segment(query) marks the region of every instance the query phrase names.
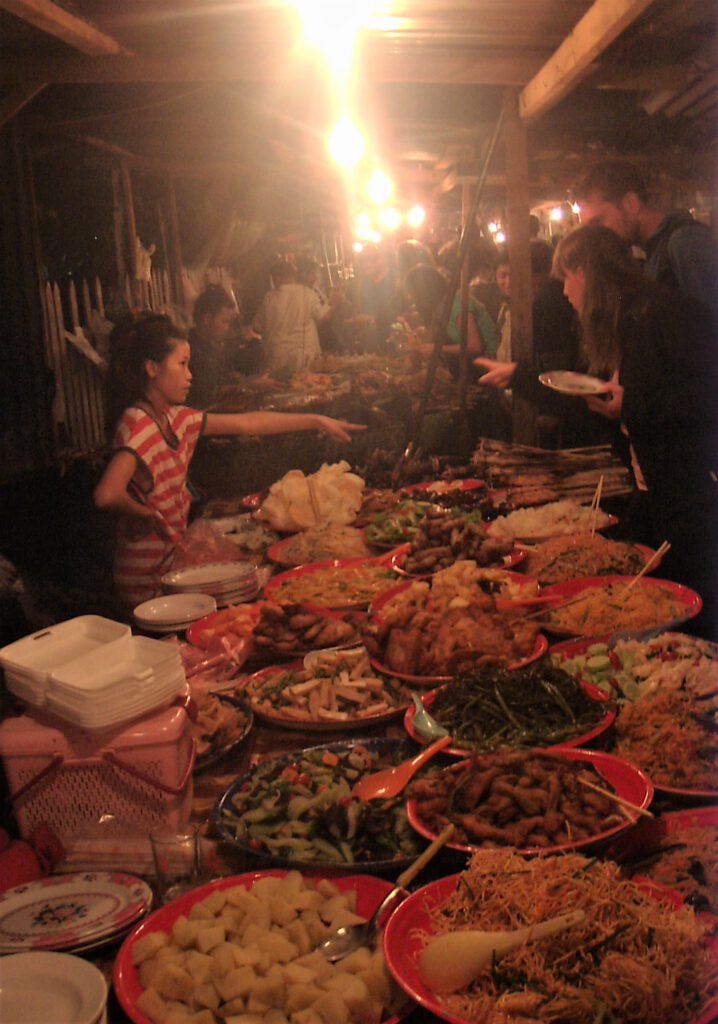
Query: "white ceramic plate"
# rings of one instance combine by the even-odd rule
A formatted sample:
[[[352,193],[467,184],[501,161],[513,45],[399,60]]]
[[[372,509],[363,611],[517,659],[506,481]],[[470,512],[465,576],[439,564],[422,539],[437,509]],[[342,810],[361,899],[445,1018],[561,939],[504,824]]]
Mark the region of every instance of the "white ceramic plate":
[[[55,875],[12,888],[0,894],[0,953],[6,953],[37,949],[65,949],[119,931],[149,908],[153,897],[149,886],[137,877],[120,873],[84,872],[76,874]]]
[[[193,566],[168,573],[161,578],[162,585],[173,589],[178,588],[183,589],[198,586],[204,589],[232,581],[239,581],[257,571],[254,563],[238,561],[213,563],[199,566]]]
[[[26,952],[3,958],[0,970],[2,980],[0,987],[0,1020],[5,1024],[37,1024],[42,1021],[54,1024],[97,1024],[103,1013],[107,996],[107,985],[101,972],[92,964],[78,957],[63,953],[47,952]]]
[[[598,378],[585,374],[568,371],[550,371],[539,374],[538,380],[544,385],[563,394],[584,396],[605,393],[607,382]]]
[[[205,594],[195,593],[184,593],[164,596],[149,600],[137,606],[133,612],[135,620],[144,627],[161,626],[161,627],[176,626],[193,622],[216,610],[216,603],[213,597]]]

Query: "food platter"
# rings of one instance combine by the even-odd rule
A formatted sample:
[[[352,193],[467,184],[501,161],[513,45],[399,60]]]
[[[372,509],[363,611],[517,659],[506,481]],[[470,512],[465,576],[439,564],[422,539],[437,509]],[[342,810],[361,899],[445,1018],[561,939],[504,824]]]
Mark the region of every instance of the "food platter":
[[[487,533],[499,537],[510,537],[526,543],[536,544],[559,537],[588,532],[594,527],[594,520],[592,510],[574,499],[563,499],[536,506],[531,506],[519,508],[505,516],[498,517],[487,524]],[[619,523],[618,517],[599,509],[595,520],[595,530],[605,530]]]
[[[252,710],[245,702],[225,693],[219,692],[210,694],[223,704],[241,711],[244,717],[244,722],[239,732],[222,743],[218,744],[212,744],[206,754],[196,756],[193,773],[198,774],[213,766],[228,754],[236,752],[246,741],[254,725],[254,714]]]
[[[306,717],[295,717],[281,713],[281,707],[268,709],[265,701],[258,699],[263,687],[273,679],[302,670],[305,664],[300,660],[281,666],[270,666],[255,673],[244,681],[241,693],[257,718],[269,725],[306,732],[319,732],[354,731],[386,724],[399,718],[408,707],[408,690],[395,678],[396,689],[402,691],[402,702],[379,712],[348,715],[346,711],[339,710],[333,713],[328,710],[322,718]],[[338,691],[335,678],[327,677],[327,683],[334,700]],[[277,701],[282,697],[281,692],[273,695]]]
[[[116,958],[113,977],[114,988],[122,1009],[135,1024],[153,1024],[153,1021],[135,1005],[144,990],[140,980],[139,973],[133,962],[133,948],[140,939],[153,932],[169,933],[179,917],[190,913],[192,907],[216,892],[237,886],[242,886],[249,889],[258,881],[264,878],[285,876],[287,872],[279,869],[267,869],[217,879],[187,893],[151,914],[126,939]],[[355,890],[357,894],[357,912],[368,918],[391,888],[391,883],[369,875],[357,874],[355,870],[352,874],[339,877],[332,877],[332,881],[340,891]],[[394,1024],[400,1018],[391,1016],[386,1019],[385,1024]]]
[[[656,550],[637,543],[610,540],[598,532],[591,536],[587,534],[558,537],[527,549],[527,559],[521,571],[539,580],[542,587],[589,576],[606,575],[628,575],[638,573],[653,559],[649,573],[654,573],[660,564],[661,558],[656,559]]]
[[[538,379],[543,385],[563,394],[570,395],[585,396],[603,394],[610,390],[610,382],[601,379],[590,375],[569,371],[547,371],[538,375]]]
[[[303,869],[323,868],[344,873],[349,872],[393,873],[408,865],[424,845],[422,841],[408,824],[403,797],[381,802],[377,818],[372,806],[359,802],[371,815],[371,827],[364,836],[360,818],[353,842],[356,860],[352,863],[341,856],[330,855],[322,849],[317,851],[320,855],[307,858],[303,847],[295,845],[297,855],[293,857],[281,852],[283,848],[280,842],[275,840],[285,820],[282,813],[278,813],[271,826],[271,836],[263,841],[249,835],[250,829],[257,830],[257,821],[248,828],[236,824],[243,812],[241,808],[267,798],[276,780],[281,779],[284,788],[289,773],[292,778],[310,774],[309,785],[302,780],[300,793],[305,795],[313,779],[320,780],[327,759],[344,765],[357,747],[368,752],[371,771],[378,759],[396,763],[410,756],[413,750],[407,742],[394,739],[344,741],[297,751],[263,762],[233,782],[219,800],[214,812],[215,827],[222,838],[248,855],[265,863]],[[310,807],[297,818],[299,828],[313,819],[314,810]],[[353,798],[348,801],[338,793],[337,801],[344,815],[348,805],[358,803]],[[352,785],[362,773],[361,769],[350,781]],[[283,793],[282,799],[290,800],[291,793]],[[361,850],[356,846],[369,843]]]
[[[653,798],[654,788],[646,773],[630,762],[607,753],[563,746],[550,752],[551,757],[584,764],[594,769],[618,796],[642,808],[648,808]],[[607,829],[584,838],[552,846],[523,848],[517,851],[521,854],[549,854],[583,850],[602,844],[631,826],[637,817],[637,812],[627,811],[622,821]],[[410,798],[407,804],[407,814],[411,824],[422,836],[431,841],[436,838],[436,834],[422,818],[416,799]],[[447,843],[448,847],[471,854],[481,847],[453,840]],[[463,765],[468,767],[472,762],[466,761]],[[459,769],[462,763],[451,767]]]
[[[223,609],[208,615],[191,625],[186,634],[187,639],[192,645],[201,649],[208,650],[216,639],[229,632],[234,639],[250,638],[260,615],[262,602],[251,604],[243,604],[233,608]],[[219,628],[224,622],[229,627],[220,632]],[[208,631],[213,631],[211,637]]]
[[[410,579],[429,579],[434,573],[419,574],[406,572],[404,565],[411,545],[407,542],[394,549],[390,554],[389,565],[398,575]],[[514,544],[513,550],[502,558],[503,568],[512,569],[525,560],[528,554],[528,550],[524,545]]]
[[[600,722],[591,730],[569,739],[564,740],[559,744],[536,748],[550,751],[567,747],[584,747],[606,734],[615,721],[616,713],[614,707],[609,707]],[[412,704],[407,709],[404,716],[404,726],[408,734],[416,743],[425,744],[430,742],[415,729],[414,722],[417,708]],[[445,753],[459,757],[471,756],[473,749],[467,746],[462,746],[453,742],[445,748]],[[438,688],[423,694],[420,700],[429,714],[439,692]],[[607,698],[599,689],[588,684],[583,684],[584,691],[594,700],[600,702],[606,702]]]
[[[274,576],[265,586],[264,591],[266,597],[276,600],[290,600],[327,608],[333,610],[366,608],[373,598],[396,584],[396,578],[388,564],[389,558],[385,555],[372,559],[341,559],[312,563],[292,569]],[[356,585],[352,591],[352,579],[356,577]],[[362,573],[365,569],[366,580],[362,582]],[[306,580],[307,588],[303,590],[301,585]],[[381,582],[382,577],[386,579],[385,586]]]
[[[611,623],[586,617],[580,628],[573,628],[552,620],[552,610],[547,611],[541,624],[552,633],[562,636],[590,636],[627,630],[657,629],[668,630],[698,615],[702,607],[702,599],[697,592],[681,584],[659,578],[645,577],[639,579],[627,597],[623,598],[624,591],[636,578],[628,576],[609,575],[583,578],[542,588],[542,595],[554,596],[567,603],[578,599],[590,588],[597,588],[608,594],[614,594],[614,601],[620,601],[620,608],[612,602],[614,610],[610,614]],[[657,600],[664,593],[675,601],[675,614],[664,619],[647,616],[642,622],[631,622],[627,620],[629,602],[643,598]]]
[[[396,909],[389,920],[384,935],[384,951],[387,964],[394,978],[411,998],[422,1007],[451,1024],[469,1024],[468,1018],[450,1012],[435,993],[421,979],[418,969],[418,957],[423,945],[422,936],[431,936],[436,930],[433,921],[434,916],[458,887],[460,875],[452,875],[436,880],[411,893]],[[712,1024],[718,1014],[718,1000],[713,999],[695,1019],[691,1024]],[[675,893],[674,905],[680,904],[680,898]],[[653,894],[652,887],[648,887],[649,895]],[[715,951],[715,939],[711,947]]]
[[[355,551],[345,550],[342,554],[327,552],[296,559],[291,556],[292,549],[297,547],[299,539],[308,531],[303,531],[284,538],[269,547],[266,554],[268,559],[277,564],[290,567],[338,558],[344,559],[354,555]],[[371,558],[372,554],[365,540],[365,531],[347,527],[334,527],[345,530],[351,529],[358,539],[355,548],[357,558]],[[360,537],[363,541],[363,552],[358,542]],[[340,542],[335,542],[335,548],[341,546],[346,548],[346,544],[340,546]]]
[[[379,671],[420,687],[430,687],[434,688],[438,685],[449,682],[454,676],[450,674],[436,675],[418,675],[399,672],[384,665],[380,659],[372,658],[371,663],[373,667]],[[521,660],[506,667],[513,669],[524,667],[541,658],[548,649],[548,640],[544,635],[539,633],[536,637],[532,652]]]
[[[665,633],[640,643],[641,647],[654,650],[653,671],[647,673],[645,662],[638,666],[638,675],[633,674],[630,661],[625,667],[619,652],[624,641],[615,646],[607,635],[566,641],[550,647],[550,654],[578,678],[606,689],[611,688],[626,698],[623,708],[624,717],[635,705],[642,709],[642,714],[636,713],[636,724],[640,731],[655,728],[652,741],[647,732],[643,752],[649,759],[645,766],[652,778],[656,793],[679,803],[718,800],[718,788],[670,785],[664,781],[661,768],[684,772],[686,767],[700,765],[695,748],[702,743],[712,748],[712,723],[707,724],[702,741],[696,734],[702,708],[709,716],[712,709],[705,700],[715,689],[716,673],[703,676],[703,664],[711,668],[718,659],[718,646],[681,633]],[[675,709],[663,708],[665,732],[661,732],[660,718],[655,718],[654,703],[672,693],[686,693]],[[641,748],[625,739],[622,755],[642,765]],[[699,666],[689,653],[699,644],[713,657]],[[685,660],[677,657],[675,646],[688,645]],[[636,646],[632,640],[625,638],[627,649],[633,652],[629,657],[635,657]],[[662,761],[662,767],[650,763],[651,758]],[[665,662],[660,651],[666,647]],[[640,693],[639,684],[644,687],[645,693]]]

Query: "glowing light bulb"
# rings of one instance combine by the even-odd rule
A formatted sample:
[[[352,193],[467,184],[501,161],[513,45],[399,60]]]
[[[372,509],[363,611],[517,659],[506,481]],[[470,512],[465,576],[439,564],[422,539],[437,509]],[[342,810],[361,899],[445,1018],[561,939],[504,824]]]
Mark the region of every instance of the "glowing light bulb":
[[[563,217],[563,211],[562,207],[558,206],[551,209],[550,214],[550,219],[553,221],[560,221]]]
[[[492,221],[493,222],[490,222],[488,226],[489,230],[492,234],[496,234],[498,232],[499,228],[498,224],[496,222]]]
[[[498,230],[495,234],[495,241],[499,244],[503,244],[506,240],[506,234],[502,231]]]
[[[358,254],[359,254],[363,251],[364,247],[363,243],[359,241],[355,241],[352,246],[353,251]]]
[[[367,194],[372,201],[378,204],[384,203],[389,199],[393,192],[393,184],[386,174],[381,170],[376,169],[372,174],[367,184]]]
[[[385,208],[380,210],[378,216],[380,224],[386,229],[392,231],[396,230],[401,225],[401,217],[398,211],[394,208]]]
[[[329,139],[329,151],[336,162],[347,169],[353,168],[362,157],[365,147],[364,139],[359,129],[346,117],[342,117],[335,127]]]
[[[572,214],[579,215],[581,211],[579,203],[574,201],[571,205]]]
[[[424,223],[426,216],[426,211],[421,205],[417,204],[412,206],[407,215],[407,223],[413,228],[419,228]]]

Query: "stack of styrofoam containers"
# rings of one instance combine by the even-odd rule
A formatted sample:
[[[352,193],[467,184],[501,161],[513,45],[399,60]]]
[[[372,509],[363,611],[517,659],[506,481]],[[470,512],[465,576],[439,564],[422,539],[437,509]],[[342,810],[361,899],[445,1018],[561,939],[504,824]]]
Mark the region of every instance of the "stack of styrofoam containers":
[[[168,704],[183,691],[186,682],[179,650],[175,645],[148,638],[131,636],[130,627],[96,616],[88,615],[64,622],[24,638],[0,650],[0,664],[6,670],[6,687],[23,701],[85,729],[105,729],[114,727]]]
[[[7,688],[29,705],[27,713],[0,721],[0,750],[18,824],[23,836],[45,821],[65,840],[103,820],[110,823],[103,833],[142,833],[162,823],[178,828],[190,817],[195,746],[187,712],[187,686],[178,649],[173,644],[132,635],[128,626],[95,616],[81,616],[26,637],[0,650]]]

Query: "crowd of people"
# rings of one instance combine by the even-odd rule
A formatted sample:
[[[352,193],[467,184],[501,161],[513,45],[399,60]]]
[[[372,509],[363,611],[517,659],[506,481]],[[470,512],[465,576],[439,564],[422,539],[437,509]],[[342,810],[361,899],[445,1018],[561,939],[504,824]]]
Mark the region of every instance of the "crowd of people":
[[[665,574],[696,587],[704,595],[710,635],[715,634],[718,597],[718,361],[716,354],[718,243],[710,230],[682,211],[665,213],[650,204],[647,189],[635,166],[611,160],[592,167],[576,191],[583,223],[553,245],[535,236],[530,243],[533,296],[533,357],[529,360],[512,357],[510,257],[481,238],[469,251],[471,287],[467,308],[466,345],[477,383],[501,394],[509,424],[512,392],[536,404],[540,420],[563,446],[624,436],[637,484],[634,508],[636,538],[653,544],[667,538],[673,546]],[[96,504],[120,513],[116,582],[129,603],[150,594],[188,523],[188,466],[200,435],[269,433],[316,428],[345,441],[358,426],[322,417],[263,413],[224,416],[210,411],[241,352],[252,351],[252,368],[279,374],[303,369],[327,347],[380,351],[407,344],[422,359],[433,350],[438,308],[451,310],[437,342],[447,364],[457,375],[463,325],[461,295],[450,296],[446,264],[456,258],[456,242],[437,254],[415,239],[401,242],[391,265],[383,248],[368,244],[357,259],[355,277],[343,287],[322,291],[317,263],[308,258],[278,260],[270,270],[271,285],[250,323],[242,323],[235,296],[214,285],[196,299],[194,326],[187,336],[166,317],[147,317],[118,329],[110,376],[115,452],[95,492]],[[603,393],[583,399],[554,394],[538,382],[540,371],[561,369],[590,371],[605,380]]]

